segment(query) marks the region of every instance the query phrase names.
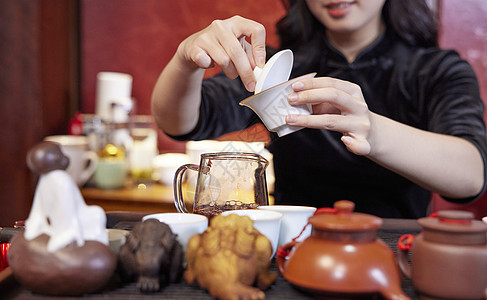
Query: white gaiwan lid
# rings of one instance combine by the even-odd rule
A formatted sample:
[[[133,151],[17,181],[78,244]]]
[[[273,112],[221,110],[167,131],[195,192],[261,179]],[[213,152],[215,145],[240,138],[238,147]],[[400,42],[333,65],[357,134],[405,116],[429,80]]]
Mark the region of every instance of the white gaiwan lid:
[[[267,62],[263,68],[255,67],[254,71],[254,75],[256,79],[255,95],[256,94],[273,87],[287,81],[290,76],[293,64],[293,54],[291,50],[287,49],[279,52],[272,56]]]

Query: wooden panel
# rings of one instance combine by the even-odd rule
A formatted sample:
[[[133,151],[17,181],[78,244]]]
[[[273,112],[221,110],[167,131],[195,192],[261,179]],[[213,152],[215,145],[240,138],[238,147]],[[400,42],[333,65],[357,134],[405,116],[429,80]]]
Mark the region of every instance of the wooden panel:
[[[32,185],[28,176],[28,171],[24,162],[27,149],[36,137],[37,133],[34,129],[40,126],[39,118],[36,114],[40,109],[40,105],[34,100],[39,98],[40,94],[37,75],[39,68],[37,61],[38,46],[36,42],[37,4],[19,0],[15,5],[13,1],[1,1],[0,6],[0,31],[2,43],[0,43],[0,82],[2,86],[0,93],[1,98],[0,105],[0,179],[0,226],[12,226],[15,218],[24,219],[28,210],[29,198],[32,194]],[[24,128],[25,120],[29,120],[29,126]]]
[[[475,71],[479,81],[482,98],[487,107],[487,55],[487,1],[483,0],[471,0],[467,1],[449,0],[440,0],[439,5],[440,31],[440,45],[444,48],[452,48],[457,50],[464,59],[468,60],[473,67]],[[436,195],[434,196],[433,205],[433,210],[446,209],[459,209],[471,211],[479,218],[487,215],[487,193],[483,197],[474,203],[466,205],[456,205],[448,203]],[[487,120],[487,111],[483,118]]]
[[[134,77],[132,94],[136,100],[138,113],[150,115],[150,98],[154,84],[163,68],[174,54],[180,42],[193,33],[206,27],[215,19],[223,19],[238,14],[258,21],[265,25],[268,31],[267,43],[274,46],[278,44],[274,28],[274,23],[285,14],[280,0],[267,0],[251,1],[229,0],[222,1],[206,0],[120,0],[116,1],[106,0],[81,0],[81,29],[82,113],[93,113],[95,108],[96,74],[101,71],[112,71],[128,73]],[[184,144],[175,142],[163,135],[159,140],[160,151],[184,151]]]
[[[74,85],[71,70],[73,66],[70,58],[71,52],[72,32],[76,1],[54,0],[18,0],[14,1],[0,1],[0,146],[0,226],[12,226],[14,221],[25,219],[29,212],[37,178],[30,173],[25,162],[27,151],[46,135],[67,132],[67,125],[69,118],[69,108],[73,106],[70,95]]]

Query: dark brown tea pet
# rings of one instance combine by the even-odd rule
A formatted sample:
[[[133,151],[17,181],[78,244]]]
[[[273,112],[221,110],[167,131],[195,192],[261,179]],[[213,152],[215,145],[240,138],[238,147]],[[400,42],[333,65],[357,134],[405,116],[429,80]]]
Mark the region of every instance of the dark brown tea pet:
[[[181,278],[183,270],[182,262],[183,258],[183,252],[182,247],[176,239],[177,236],[173,233],[168,225],[155,219],[150,219],[136,224],[131,232],[127,237],[127,241],[120,249],[119,256],[121,276],[125,281],[137,281],[137,286],[141,292],[155,292],[160,290],[160,283],[171,283],[178,282]]]
[[[273,285],[277,277],[277,273],[270,271],[272,248],[270,241],[253,227],[253,222],[249,217],[232,214],[228,216],[214,216],[207,230],[201,234],[195,235],[189,240],[186,254],[187,268],[184,274],[185,280],[190,284],[196,283],[201,287],[207,290],[214,297],[221,299],[264,299],[266,294],[262,291]]]

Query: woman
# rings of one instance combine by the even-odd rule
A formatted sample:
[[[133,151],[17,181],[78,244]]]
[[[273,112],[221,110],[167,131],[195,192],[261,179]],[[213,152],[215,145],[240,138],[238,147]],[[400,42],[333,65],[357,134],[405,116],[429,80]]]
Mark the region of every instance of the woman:
[[[313,115],[287,115],[287,124],[307,128],[281,138],[274,138],[268,148],[273,153],[276,177],[274,201],[278,204],[297,204],[321,207],[330,206],[339,198],[356,202],[356,210],[384,217],[417,218],[426,215],[431,192],[437,192],[450,201],[464,203],[475,200],[485,188],[487,147],[483,118],[483,106],[474,72],[454,51],[439,50],[436,46],[436,25],[425,1],[369,0],[342,1],[330,0],[292,0],[288,13],[278,24],[281,47],[292,49],[296,57],[291,78],[317,71],[317,78],[300,80],[293,85],[294,92],[288,96],[291,104],[311,103],[313,107]],[[174,57],[162,72],[153,92],[152,109],[157,123],[165,132],[181,140],[214,138],[228,132],[243,129],[259,121],[253,112],[237,104],[251,93],[256,86],[252,71],[255,66],[263,66],[265,54],[265,29],[258,23],[238,17],[215,22],[205,29],[189,37],[181,43]],[[204,70],[218,64],[225,73],[203,81]],[[251,44],[243,41],[244,36]]]

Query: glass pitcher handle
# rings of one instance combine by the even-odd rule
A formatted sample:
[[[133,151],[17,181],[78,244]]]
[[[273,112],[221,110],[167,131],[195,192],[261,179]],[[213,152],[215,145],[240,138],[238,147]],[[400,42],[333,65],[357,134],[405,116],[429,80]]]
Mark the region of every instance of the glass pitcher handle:
[[[174,190],[175,206],[178,212],[183,213],[189,213],[189,212],[186,207],[183,197],[182,188],[182,180],[186,170],[190,169],[195,171],[199,171],[199,166],[194,164],[185,164],[177,169],[174,179]]]

